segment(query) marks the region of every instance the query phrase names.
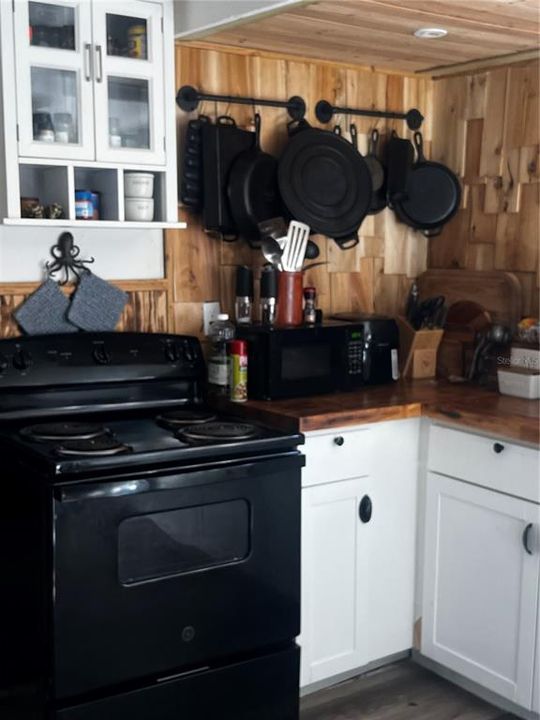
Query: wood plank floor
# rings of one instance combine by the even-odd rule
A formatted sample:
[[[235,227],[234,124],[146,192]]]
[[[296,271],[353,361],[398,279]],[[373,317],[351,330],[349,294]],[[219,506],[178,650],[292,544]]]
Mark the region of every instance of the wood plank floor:
[[[409,661],[403,661],[306,697],[301,700],[301,720],[517,720],[515,716],[504,712],[490,705],[443,679]]]

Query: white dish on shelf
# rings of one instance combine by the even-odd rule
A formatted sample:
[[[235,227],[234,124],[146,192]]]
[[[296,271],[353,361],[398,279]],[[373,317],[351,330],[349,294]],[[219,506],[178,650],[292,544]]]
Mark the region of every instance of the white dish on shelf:
[[[128,221],[135,221],[148,222],[154,220],[154,200],[146,198],[139,198],[125,197],[125,219]]]
[[[154,177],[153,173],[139,172],[124,172],[124,194],[126,198],[147,198],[149,199],[153,197],[154,181]]]

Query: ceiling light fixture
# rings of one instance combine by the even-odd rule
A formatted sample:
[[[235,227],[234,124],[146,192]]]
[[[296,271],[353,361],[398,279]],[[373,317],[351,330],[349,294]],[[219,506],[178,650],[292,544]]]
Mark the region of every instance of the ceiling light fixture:
[[[448,31],[442,28],[435,28],[423,27],[425,28],[420,28],[415,31],[414,34],[416,37],[424,39],[438,39],[444,37],[448,35]]]

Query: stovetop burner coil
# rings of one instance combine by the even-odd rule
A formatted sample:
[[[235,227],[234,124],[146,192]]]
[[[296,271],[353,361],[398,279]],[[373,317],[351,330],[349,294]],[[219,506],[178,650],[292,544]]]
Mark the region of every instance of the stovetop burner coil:
[[[169,429],[173,429],[182,428],[188,426],[203,424],[216,420],[216,414],[209,410],[200,410],[181,409],[172,411],[160,415],[155,419],[159,424]]]
[[[94,438],[75,440],[68,440],[56,448],[56,454],[63,456],[109,456],[133,451],[131,447],[120,442],[114,436],[108,435],[102,435]]]
[[[251,439],[259,432],[254,424],[225,421],[216,421],[189,426],[181,430],[177,433],[177,437],[181,440],[207,442],[228,442]]]
[[[76,440],[89,440],[104,435],[107,431],[105,427],[98,423],[72,422],[52,422],[33,425],[22,429],[21,434],[35,440],[43,441]]]

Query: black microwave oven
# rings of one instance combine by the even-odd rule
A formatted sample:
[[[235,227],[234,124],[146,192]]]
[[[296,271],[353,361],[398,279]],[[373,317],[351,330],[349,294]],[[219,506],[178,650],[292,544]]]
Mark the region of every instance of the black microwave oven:
[[[237,327],[237,337],[248,342],[248,396],[254,399],[269,399],[290,398],[356,389],[365,385],[388,383],[399,378],[398,361],[399,331],[394,320],[381,316],[366,316],[362,319],[351,322],[329,321],[319,325],[294,327],[274,327],[253,325]]]

